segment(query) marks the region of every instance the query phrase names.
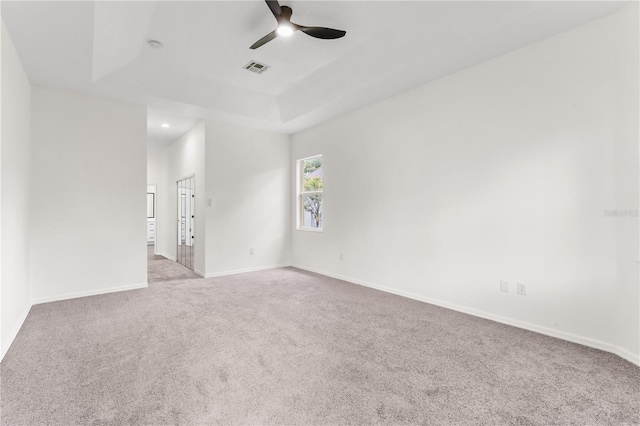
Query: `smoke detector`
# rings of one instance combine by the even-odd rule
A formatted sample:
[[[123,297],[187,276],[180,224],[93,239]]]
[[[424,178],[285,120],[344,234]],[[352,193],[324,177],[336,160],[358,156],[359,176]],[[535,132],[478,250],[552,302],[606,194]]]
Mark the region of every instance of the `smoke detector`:
[[[252,60],[242,68],[258,74],[264,73],[266,71],[270,68],[268,65],[257,62]]]

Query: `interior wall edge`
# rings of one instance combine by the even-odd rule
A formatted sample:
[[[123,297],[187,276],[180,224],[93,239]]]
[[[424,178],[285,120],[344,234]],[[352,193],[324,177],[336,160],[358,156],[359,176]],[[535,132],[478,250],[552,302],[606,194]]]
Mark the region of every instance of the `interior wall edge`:
[[[70,293],[59,295],[37,298],[32,300],[32,305],[36,305],[46,303],[66,300],[84,297],[111,293],[125,291],[140,289],[149,287],[146,281],[145,283],[134,284],[115,287],[105,288],[94,290]]]
[[[1,350],[0,357],[0,363],[4,358],[4,357],[9,350],[14,341],[22,327],[33,305],[34,304],[29,304],[21,315],[13,330],[7,339]]]
[[[1,65],[0,100],[0,153],[0,241],[0,319],[0,362],[4,357],[20,330],[31,307],[31,293],[29,263],[30,250],[31,218],[30,214],[32,186],[31,182],[32,126],[31,104],[32,87],[12,38],[8,32],[2,16],[0,16]]]
[[[442,307],[466,314],[534,332],[611,353],[616,355],[640,367],[640,354],[635,354],[625,348],[619,347],[614,344],[571,333],[542,326],[532,323],[526,322],[476,309],[431,298],[358,279],[333,273],[294,263],[293,267],[299,269],[315,273],[388,293],[418,301]]]
[[[168,254],[168,253],[160,251],[159,252],[158,250],[157,255],[165,257],[170,260],[175,261],[177,261],[177,258],[174,256]]]

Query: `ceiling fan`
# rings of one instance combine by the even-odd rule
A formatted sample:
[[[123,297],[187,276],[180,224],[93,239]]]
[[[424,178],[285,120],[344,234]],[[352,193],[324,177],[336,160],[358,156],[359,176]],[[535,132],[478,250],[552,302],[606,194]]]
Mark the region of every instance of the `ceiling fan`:
[[[345,31],[321,27],[308,27],[296,24],[291,21],[292,9],[287,6],[280,6],[277,0],[265,0],[269,8],[278,22],[277,29],[268,34],[253,44],[250,48],[256,49],[279,36],[288,36],[292,34],[296,31],[301,31],[312,37],[323,39],[335,39],[343,37],[346,33]]]

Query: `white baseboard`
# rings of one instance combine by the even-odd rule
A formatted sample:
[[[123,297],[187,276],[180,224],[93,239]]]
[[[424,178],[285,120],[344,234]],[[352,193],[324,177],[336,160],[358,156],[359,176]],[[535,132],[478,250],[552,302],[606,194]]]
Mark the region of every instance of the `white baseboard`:
[[[280,264],[278,265],[273,265],[256,267],[239,269],[235,270],[226,271],[211,273],[205,275],[205,278],[209,278],[216,277],[231,275],[243,273],[272,269],[287,267],[291,267],[291,264]]]
[[[145,288],[148,288],[148,283],[143,283],[139,284],[135,284],[116,287],[106,288],[96,290],[77,292],[41,298],[33,299],[32,304],[34,305],[51,302],[71,299],[89,296],[104,294],[123,291]]]
[[[13,343],[26,319],[29,313],[32,306],[30,303],[23,312],[20,317],[16,325],[10,334],[8,338],[6,343],[2,346],[0,356],[0,362],[1,362]]]
[[[341,280],[419,301],[442,307],[467,314],[535,332],[601,350],[615,354],[639,366],[640,366],[640,356],[633,353],[625,349],[612,344],[562,331],[548,328],[534,324],[513,319],[468,307],[434,299],[403,291],[332,273],[305,266],[293,264],[293,267],[327,276]]]
[[[205,278],[205,274],[202,272],[195,269],[193,271],[198,275],[202,277],[203,278]]]
[[[173,256],[171,256],[163,252],[159,252],[155,254],[158,255],[159,255],[167,258],[173,261],[177,261],[177,258]]]
[[[626,349],[620,347],[616,347],[616,351],[612,352],[630,362],[640,366],[640,355],[634,354]]]

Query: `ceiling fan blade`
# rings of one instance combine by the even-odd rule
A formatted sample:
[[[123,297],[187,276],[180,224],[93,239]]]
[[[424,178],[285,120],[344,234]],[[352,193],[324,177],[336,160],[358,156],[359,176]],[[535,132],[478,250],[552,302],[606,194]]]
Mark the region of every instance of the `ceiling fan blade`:
[[[292,10],[290,7],[286,6],[281,6],[281,13],[279,17],[277,17],[278,21],[281,22],[281,21],[290,22],[290,19],[292,15]]]
[[[253,44],[250,48],[251,49],[256,49],[267,43],[277,37],[277,34],[275,30],[274,31],[268,34]]]
[[[296,29],[300,30],[313,37],[321,39],[335,39],[343,37],[346,33],[346,31],[328,28],[320,27],[304,27],[306,26],[295,25]]]
[[[278,1],[276,0],[265,0],[269,8],[273,14],[276,19],[277,19],[281,16],[282,12],[281,8]]]

